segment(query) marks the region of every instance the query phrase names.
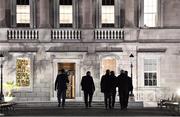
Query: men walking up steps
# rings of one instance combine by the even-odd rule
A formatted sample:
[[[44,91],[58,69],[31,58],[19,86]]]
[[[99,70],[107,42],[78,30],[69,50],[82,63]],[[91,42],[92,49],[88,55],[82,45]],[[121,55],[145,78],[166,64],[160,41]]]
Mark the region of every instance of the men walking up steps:
[[[84,92],[84,99],[86,108],[91,107],[92,97],[93,99],[93,94],[95,90],[95,87],[93,79],[89,70],[86,74],[86,76],[83,76],[81,82],[82,89]],[[89,102],[88,100],[89,97]]]

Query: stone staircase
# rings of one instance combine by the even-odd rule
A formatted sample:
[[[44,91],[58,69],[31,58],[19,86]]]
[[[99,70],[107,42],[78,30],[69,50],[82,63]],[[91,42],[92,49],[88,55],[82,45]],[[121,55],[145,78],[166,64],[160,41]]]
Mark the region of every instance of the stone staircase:
[[[16,108],[53,108],[57,107],[57,104],[59,103],[55,102],[17,102]],[[84,102],[80,101],[67,101],[66,103],[66,107],[69,108],[83,108],[85,107]],[[135,109],[140,108],[138,109],[142,108],[143,108],[143,102],[141,101],[138,101],[134,102],[129,102],[128,107],[129,108],[137,108]],[[102,101],[93,101],[92,104],[92,108],[104,108],[104,102]],[[116,102],[115,104],[115,108],[120,108],[120,106],[119,102]]]

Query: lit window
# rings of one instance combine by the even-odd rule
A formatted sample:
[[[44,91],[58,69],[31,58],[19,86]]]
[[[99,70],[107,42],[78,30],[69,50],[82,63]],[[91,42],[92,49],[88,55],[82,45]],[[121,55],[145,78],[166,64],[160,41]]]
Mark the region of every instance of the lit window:
[[[105,24],[114,24],[114,6],[112,6],[108,5],[110,6],[106,5],[108,6],[103,5],[102,8],[102,23]]]
[[[117,63],[115,58],[109,57],[107,57],[103,59],[102,62],[102,74],[104,74],[108,68],[111,72],[112,71],[116,72],[116,67]]]
[[[15,6],[17,7],[17,23],[30,23],[30,6],[28,5],[19,5]]]
[[[155,27],[157,24],[157,0],[144,0],[144,26],[151,27]]]
[[[16,82],[17,86],[22,87],[26,87],[30,86],[30,59],[28,58],[18,58],[16,61]]]
[[[17,0],[16,11],[16,22],[18,26],[29,26],[30,22],[30,8],[29,1],[27,0]]]
[[[144,59],[144,85],[147,86],[157,86],[157,60],[155,59]]]
[[[102,17],[101,21],[102,19],[101,23],[102,21],[102,26],[105,27],[110,27],[108,26],[112,27],[111,26],[113,27],[114,26],[115,18],[114,19],[115,15],[114,2],[114,0],[102,0]]]
[[[60,9],[59,7],[60,11],[60,16],[59,14],[60,22],[58,23],[67,24],[72,24],[72,5],[60,5]]]
[[[59,9],[59,19],[60,27],[71,27],[73,22],[73,15],[72,4],[72,0],[60,0]]]

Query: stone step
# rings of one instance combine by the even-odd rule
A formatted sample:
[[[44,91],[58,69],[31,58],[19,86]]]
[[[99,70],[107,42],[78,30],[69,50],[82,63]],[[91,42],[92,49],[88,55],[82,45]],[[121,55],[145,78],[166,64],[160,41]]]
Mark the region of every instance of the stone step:
[[[18,102],[16,106],[16,108],[44,108],[57,107],[57,102]],[[76,108],[80,107],[80,108],[85,106],[84,102],[80,101],[75,101],[71,102],[66,102],[66,107],[72,107],[72,108],[76,107]],[[143,102],[139,101],[134,101],[136,102],[129,102],[128,107],[129,108],[143,108]],[[92,104],[93,107],[96,108],[104,108],[104,102],[102,101],[93,101]],[[116,102],[115,105],[115,107],[120,108],[120,106],[119,102]]]

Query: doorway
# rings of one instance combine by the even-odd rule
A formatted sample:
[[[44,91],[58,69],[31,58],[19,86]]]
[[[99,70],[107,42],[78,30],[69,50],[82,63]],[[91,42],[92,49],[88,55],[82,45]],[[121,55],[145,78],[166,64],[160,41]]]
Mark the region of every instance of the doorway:
[[[68,99],[75,99],[75,84],[76,86],[75,82],[75,78],[76,80],[75,75],[75,63],[58,63],[58,71],[62,69],[66,69],[64,70],[68,73],[68,77],[69,83],[67,84],[66,97]]]

